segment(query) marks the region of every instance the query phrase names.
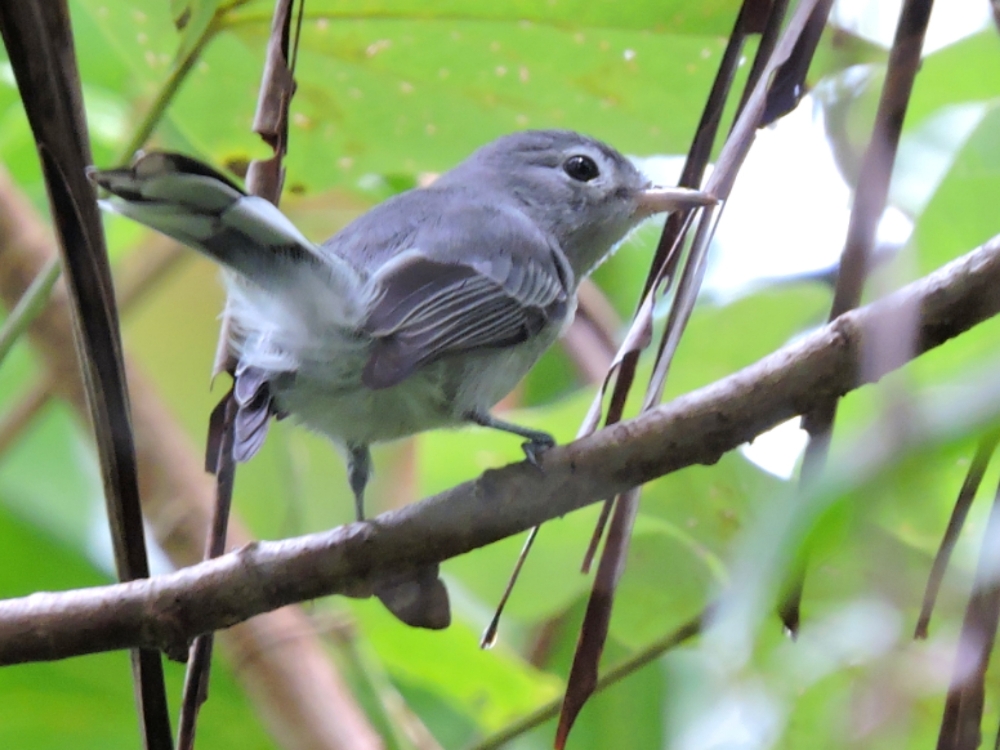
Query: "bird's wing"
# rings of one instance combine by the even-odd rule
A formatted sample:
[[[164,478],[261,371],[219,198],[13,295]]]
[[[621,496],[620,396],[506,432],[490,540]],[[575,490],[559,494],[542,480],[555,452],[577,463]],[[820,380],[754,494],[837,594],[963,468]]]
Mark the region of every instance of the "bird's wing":
[[[150,152],[139,156],[130,166],[106,171],[91,170],[91,179],[111,194],[101,207],[129,217],[189,245],[265,288],[270,288],[289,276],[288,267],[328,267],[334,277],[345,276],[344,284],[356,284],[356,273],[344,262],[320,253],[273,204],[262,198],[248,195],[220,173],[199,161],[176,153]]]
[[[526,341],[547,326],[565,317],[569,295],[567,277],[569,273],[553,254],[547,251],[530,253],[497,253],[498,258],[470,263],[432,260],[419,251],[407,251],[386,267],[376,280],[377,297],[361,330],[375,338],[372,352],[363,372],[363,382],[368,388],[379,389],[397,385],[420,367],[448,355],[475,349],[511,346]]]

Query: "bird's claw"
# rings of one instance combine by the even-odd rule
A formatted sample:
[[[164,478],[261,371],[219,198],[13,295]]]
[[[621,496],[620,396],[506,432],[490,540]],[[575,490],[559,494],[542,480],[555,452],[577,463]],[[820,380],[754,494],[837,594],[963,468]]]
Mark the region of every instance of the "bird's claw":
[[[532,437],[521,445],[525,454],[527,462],[533,466],[541,470],[540,458],[543,453],[554,447],[556,443],[553,437],[547,434],[541,433]]]

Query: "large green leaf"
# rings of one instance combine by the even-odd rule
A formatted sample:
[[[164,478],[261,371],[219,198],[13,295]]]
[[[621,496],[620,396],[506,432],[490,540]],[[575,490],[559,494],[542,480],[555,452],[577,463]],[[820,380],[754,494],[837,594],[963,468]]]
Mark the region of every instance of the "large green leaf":
[[[436,173],[448,168],[480,145],[504,133],[528,127],[564,127],[589,132],[633,153],[678,152],[686,147],[723,46],[717,38],[664,33],[643,34],[617,29],[567,28],[518,22],[516,18],[506,21],[430,20],[408,22],[380,19],[342,21],[310,20],[304,26],[296,74],[299,86],[294,102],[288,161],[288,184],[307,196],[336,186],[380,197],[409,184],[421,173]],[[261,150],[245,132],[253,111],[267,24],[241,21],[215,40],[169,112],[171,128],[186,145],[221,160],[243,159]],[[230,82],[222,92],[214,82],[222,78]]]
[[[618,28],[651,31],[669,30],[673,33],[689,33],[723,35],[729,32],[740,4],[732,0],[710,0],[693,6],[684,0],[637,0],[626,5],[604,2],[589,2],[585,0],[543,4],[522,0],[498,4],[475,3],[468,0],[444,0],[431,4],[414,0],[366,0],[359,2],[344,0],[319,0],[308,5],[309,15],[349,21],[365,18],[390,18],[410,21],[433,20],[479,20],[503,23],[526,22],[564,27]],[[267,3],[258,2],[257,6],[267,7]]]
[[[1000,109],[994,105],[990,107],[957,155],[953,164],[918,222],[913,239],[920,259],[920,272],[926,272],[979,245],[1000,231],[1000,227],[992,198],[1000,188],[1000,140],[996,137],[1000,129]]]

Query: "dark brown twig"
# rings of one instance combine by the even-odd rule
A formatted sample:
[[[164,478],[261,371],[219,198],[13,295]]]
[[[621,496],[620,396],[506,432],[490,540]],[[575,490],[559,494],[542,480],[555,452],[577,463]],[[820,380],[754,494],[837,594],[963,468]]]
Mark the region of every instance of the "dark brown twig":
[[[926,638],[932,613],[948,564],[972,503],[978,490],[990,460],[1000,439],[1000,432],[992,432],[980,441],[956,501],[943,538],[940,544],[929,575],[914,637],[920,639]]]
[[[933,0],[905,0],[901,11],[869,143],[863,158],[829,317],[830,321],[859,304],[872,261],[878,225],[887,204],[889,186],[904,118],[920,62],[921,51]],[[799,485],[806,493],[822,472],[837,410],[837,403],[834,399],[804,416],[801,426],[810,434]],[[799,625],[804,572],[800,570],[794,574],[788,593],[779,608],[779,613],[786,628],[794,635]]]
[[[221,403],[223,409],[222,442],[217,453],[219,460],[214,472],[216,479],[216,502],[205,551],[205,559],[211,559],[224,554],[229,521],[235,475],[235,464],[231,459],[225,460],[222,456],[232,456],[234,433],[232,428],[236,406],[235,400],[230,393]],[[210,633],[196,638],[190,650],[183,694],[184,698],[178,726],[178,738],[177,745],[179,750],[191,750],[194,746],[195,733],[199,710],[208,698],[208,684],[213,646],[213,638]]]
[[[958,656],[953,669],[953,676],[946,700],[936,750],[975,750],[981,744],[981,723],[984,705],[986,673],[1000,620],[1000,585],[996,577],[996,550],[1000,540],[1000,487],[998,487],[982,543],[979,563],[971,597],[967,607],[959,640]]]

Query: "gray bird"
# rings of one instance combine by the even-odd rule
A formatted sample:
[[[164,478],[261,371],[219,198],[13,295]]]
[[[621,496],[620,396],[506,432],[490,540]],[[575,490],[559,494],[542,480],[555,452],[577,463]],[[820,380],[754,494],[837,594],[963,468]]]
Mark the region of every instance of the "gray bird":
[[[474,423],[522,436],[528,461],[555,443],[550,435],[497,420],[488,411],[509,393],[573,319],[578,285],[638,223],[656,213],[704,205],[715,201],[698,191],[656,188],[619,152],[599,141],[573,132],[549,130],[513,133],[483,147],[430,185],[402,193],[373,208],[321,245],[310,243],[271,202],[247,194],[220,173],[189,157],[161,152],[139,155],[130,167],[90,173],[94,181],[112,195],[103,205],[192,246],[232,272],[226,275],[237,405],[235,455],[240,462],[249,459],[262,444],[271,417],[287,414],[345,448],[358,520],[362,519],[364,491],[371,469],[369,445],[434,428]]]

